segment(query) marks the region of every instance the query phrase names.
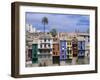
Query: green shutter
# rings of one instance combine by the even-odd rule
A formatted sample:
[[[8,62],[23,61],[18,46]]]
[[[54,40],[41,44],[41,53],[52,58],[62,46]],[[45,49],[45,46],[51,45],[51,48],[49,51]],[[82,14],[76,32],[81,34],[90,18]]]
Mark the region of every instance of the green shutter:
[[[32,44],[32,62],[33,64],[38,62],[38,57],[37,53],[38,49],[37,44]]]

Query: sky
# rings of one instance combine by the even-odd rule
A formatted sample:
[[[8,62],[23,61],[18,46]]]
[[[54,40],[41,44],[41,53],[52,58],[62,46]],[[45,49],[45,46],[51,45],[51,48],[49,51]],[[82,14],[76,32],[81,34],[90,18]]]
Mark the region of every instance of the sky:
[[[54,28],[58,31],[56,32],[75,32],[75,30],[79,30],[81,32],[86,32],[88,29],[90,25],[90,17],[91,16],[87,15],[82,14],[84,15],[74,14],[58,14],[44,13],[38,13],[30,12],[26,12],[25,15],[25,24],[31,24],[34,28],[35,26],[36,30],[38,30],[42,32],[44,31],[43,28],[44,30],[44,25],[42,23],[42,19],[43,17],[47,17],[48,19],[48,23],[45,28],[45,31],[48,32],[53,28]]]

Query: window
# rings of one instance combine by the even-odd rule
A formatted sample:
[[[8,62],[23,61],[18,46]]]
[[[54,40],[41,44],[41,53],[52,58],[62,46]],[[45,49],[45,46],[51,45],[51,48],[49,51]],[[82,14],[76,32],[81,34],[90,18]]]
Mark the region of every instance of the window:
[[[81,51],[81,55],[82,57],[82,53]]]
[[[50,39],[47,40],[50,41]]]
[[[62,50],[62,54],[64,54],[64,50]]]
[[[52,53],[55,55],[55,52]]]
[[[44,42],[46,42],[46,39],[44,39]]]
[[[48,52],[50,53],[50,49]]]
[[[36,57],[36,54],[34,54],[34,57]]]
[[[55,48],[52,49],[55,50]]]
[[[48,44],[48,47],[50,47],[50,44]]]
[[[46,48],[46,44],[44,44],[44,48]]]
[[[69,47],[66,48],[69,50]]]
[[[64,55],[62,55],[62,58],[64,58]]]
[[[82,47],[81,45],[81,49],[84,49]]]
[[[69,54],[69,50],[67,50],[68,55]]]
[[[31,58],[32,58],[32,49],[29,49],[28,52],[28,57]]]
[[[41,53],[42,53],[41,49],[40,52]]]
[[[70,44],[71,46],[71,41]]]
[[[68,42],[68,45],[70,45],[70,42]]]
[[[61,51],[64,52],[64,50]]]
[[[40,44],[40,48],[42,48],[42,44]]]
[[[88,36],[88,38],[88,43],[90,40]]]

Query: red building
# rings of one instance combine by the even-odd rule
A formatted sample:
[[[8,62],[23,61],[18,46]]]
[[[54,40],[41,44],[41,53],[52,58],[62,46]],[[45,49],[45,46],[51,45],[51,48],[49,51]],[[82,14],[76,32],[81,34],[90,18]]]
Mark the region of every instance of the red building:
[[[78,55],[78,41],[76,37],[75,36],[72,40],[72,47],[73,53],[73,57],[77,57]]]

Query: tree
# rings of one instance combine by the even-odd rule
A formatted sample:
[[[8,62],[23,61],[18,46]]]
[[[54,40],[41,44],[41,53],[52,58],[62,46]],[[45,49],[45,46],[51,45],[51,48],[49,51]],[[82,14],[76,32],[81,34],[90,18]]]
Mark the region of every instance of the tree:
[[[54,38],[57,34],[57,32],[55,28],[53,28],[50,32]]]
[[[86,32],[89,33],[90,32],[89,29],[89,27]]]
[[[44,34],[45,32],[45,25],[48,24],[48,18],[47,17],[43,17],[42,22],[42,23],[44,26]]]

